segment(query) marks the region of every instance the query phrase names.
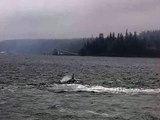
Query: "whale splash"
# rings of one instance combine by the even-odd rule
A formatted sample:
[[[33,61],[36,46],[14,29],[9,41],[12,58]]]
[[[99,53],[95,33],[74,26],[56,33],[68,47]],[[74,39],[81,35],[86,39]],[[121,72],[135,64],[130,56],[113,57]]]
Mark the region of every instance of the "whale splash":
[[[50,91],[57,92],[87,92],[104,93],[109,93],[118,94],[122,93],[131,94],[156,94],[160,93],[160,89],[159,88],[157,89],[151,89],[137,88],[133,88],[117,87],[112,88],[101,86],[96,86],[98,85],[94,86],[86,85],[83,84],[82,86],[82,81],[78,80],[80,79],[75,79],[74,73],[73,75],[67,75],[62,78],[57,85],[57,83],[56,83],[49,86],[46,88]]]
[[[75,75],[73,73],[72,76],[68,75],[67,75],[62,78],[63,79],[58,82],[61,84],[78,84],[83,82],[78,79],[75,79]]]
[[[119,87],[113,88],[109,88],[101,86],[93,86],[78,84],[55,84],[47,88],[49,91],[62,92],[88,92],[103,93],[110,93],[117,94],[121,93],[132,94],[156,94],[160,93],[160,89],[151,89],[135,88],[127,88]]]

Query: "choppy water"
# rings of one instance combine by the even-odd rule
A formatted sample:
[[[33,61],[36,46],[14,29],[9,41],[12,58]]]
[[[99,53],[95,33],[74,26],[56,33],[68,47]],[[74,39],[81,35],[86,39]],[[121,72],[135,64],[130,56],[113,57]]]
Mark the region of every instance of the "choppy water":
[[[110,93],[117,94],[121,93],[132,94],[156,94],[160,93],[160,89],[151,89],[135,88],[127,88],[129,89],[121,87],[113,88],[109,88],[101,86],[91,86],[87,85],[75,84],[55,84],[51,86],[47,88],[47,89],[51,91],[51,90],[55,92],[88,92],[103,93]]]
[[[0,56],[0,120],[65,120],[118,120],[160,120],[160,86],[159,81],[160,59],[149,59],[127,58],[101,58],[87,57],[83,58],[79,57],[64,57],[30,56]],[[57,81],[62,79],[64,75],[75,72],[77,78],[83,81],[83,84],[56,84]]]

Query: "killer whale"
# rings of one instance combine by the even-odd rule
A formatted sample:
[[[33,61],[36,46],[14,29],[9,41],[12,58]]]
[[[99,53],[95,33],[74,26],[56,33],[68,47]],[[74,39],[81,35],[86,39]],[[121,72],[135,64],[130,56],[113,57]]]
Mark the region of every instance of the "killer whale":
[[[59,83],[62,84],[79,84],[83,82],[79,81],[81,80],[75,79],[75,75],[73,73],[72,76],[67,75],[62,78],[62,81],[61,79]]]

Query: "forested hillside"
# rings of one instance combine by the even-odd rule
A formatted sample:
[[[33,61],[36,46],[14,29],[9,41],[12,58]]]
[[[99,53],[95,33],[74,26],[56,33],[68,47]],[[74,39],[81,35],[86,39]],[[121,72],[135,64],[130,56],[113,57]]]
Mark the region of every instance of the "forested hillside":
[[[125,56],[144,57],[160,57],[160,31],[151,31],[143,32],[138,35],[137,34],[136,32],[133,33],[126,31],[125,35],[121,34],[123,33],[118,33],[116,36],[115,33],[110,33],[107,37],[103,37],[103,34],[100,34],[100,36],[96,38],[88,39],[88,43],[87,41],[84,46],[80,51],[80,55],[103,56]]]
[[[0,42],[0,52],[4,51],[8,53],[17,54],[53,54],[54,49],[60,50],[64,50],[75,53],[79,53],[79,55],[90,56],[120,56],[147,57],[160,57],[160,31],[158,30],[156,31],[145,31],[138,34],[136,32],[132,33],[127,31],[126,32],[125,34],[120,33],[116,34],[115,33],[111,33],[106,37],[102,36],[104,35],[102,34],[98,37],[94,38],[80,39],[66,39],[60,40],[46,39],[30,40],[32,39],[12,40],[5,40]]]

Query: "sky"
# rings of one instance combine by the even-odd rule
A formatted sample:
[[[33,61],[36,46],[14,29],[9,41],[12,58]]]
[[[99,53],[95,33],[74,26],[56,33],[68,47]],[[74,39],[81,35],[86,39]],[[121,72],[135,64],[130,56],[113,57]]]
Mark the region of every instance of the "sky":
[[[58,38],[60,39],[65,38],[80,38],[87,37],[96,36],[100,33],[104,33],[106,36],[110,32],[122,32],[124,33],[127,29],[132,32],[135,31],[139,32],[146,30],[155,30],[160,29],[160,0],[0,0],[0,40],[15,39],[28,39],[28,38],[32,39],[49,38],[53,39]]]

